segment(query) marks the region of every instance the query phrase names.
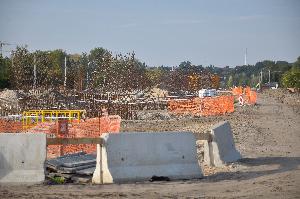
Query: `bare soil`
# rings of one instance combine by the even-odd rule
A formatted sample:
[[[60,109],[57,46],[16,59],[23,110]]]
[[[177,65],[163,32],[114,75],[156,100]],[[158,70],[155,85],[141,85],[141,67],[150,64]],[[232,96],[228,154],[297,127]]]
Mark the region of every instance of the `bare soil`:
[[[75,185],[71,184],[63,185],[0,185],[0,198],[300,198],[300,116],[299,111],[300,103],[299,94],[287,94],[279,90],[277,91],[267,91],[258,95],[258,104],[255,106],[236,107],[236,111],[232,114],[227,116],[199,118],[193,118],[187,117],[164,120],[134,121],[126,121],[122,122],[122,131],[192,131],[195,133],[201,133],[217,122],[226,120],[230,121],[233,131],[237,149],[241,152],[243,159],[236,163],[231,164],[219,169],[213,168],[203,167],[205,175],[204,179],[181,181],[159,182],[149,182],[125,184],[95,185]]]

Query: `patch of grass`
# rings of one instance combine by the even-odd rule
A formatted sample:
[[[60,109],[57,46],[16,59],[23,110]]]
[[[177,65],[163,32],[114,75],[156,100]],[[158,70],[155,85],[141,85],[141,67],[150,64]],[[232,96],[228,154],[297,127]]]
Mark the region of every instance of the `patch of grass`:
[[[65,178],[63,177],[55,176],[57,177],[52,177],[50,178],[52,182],[56,183],[57,184],[64,184],[65,182]]]

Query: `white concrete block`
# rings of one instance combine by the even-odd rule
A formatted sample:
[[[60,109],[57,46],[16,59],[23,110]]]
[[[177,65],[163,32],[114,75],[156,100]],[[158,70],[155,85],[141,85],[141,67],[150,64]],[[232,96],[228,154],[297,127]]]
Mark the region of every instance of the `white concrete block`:
[[[43,182],[45,178],[45,174],[44,163],[46,159],[46,135],[41,133],[37,134],[27,133],[0,133],[0,183],[38,183]]]
[[[149,180],[153,176],[163,176],[168,177],[171,179],[185,179],[200,178],[203,176],[202,171],[198,163],[196,151],[196,141],[194,135],[188,132],[182,132],[142,133],[136,133],[104,134],[100,137],[104,138],[105,142],[102,149],[98,145],[97,160],[97,165],[93,177],[93,183],[113,183],[118,182],[141,181]],[[102,169],[103,173],[101,181],[101,178],[100,148],[102,151]]]
[[[224,166],[226,163],[233,162],[237,161],[237,160],[241,159],[241,154],[236,150],[230,125],[228,121],[224,121],[226,122],[221,122],[213,126],[211,130],[212,140],[205,148],[204,154],[205,152],[206,156],[210,156],[205,159],[205,164],[220,167]]]
[[[203,141],[204,147],[203,145],[204,149],[204,164],[208,166],[212,166],[210,155],[209,145],[212,143],[210,143],[206,140]]]

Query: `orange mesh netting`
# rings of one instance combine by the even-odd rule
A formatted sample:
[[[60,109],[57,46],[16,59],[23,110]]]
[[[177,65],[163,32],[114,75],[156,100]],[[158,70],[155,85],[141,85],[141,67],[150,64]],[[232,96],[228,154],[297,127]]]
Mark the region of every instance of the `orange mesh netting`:
[[[257,98],[257,93],[254,91],[250,91],[250,92],[246,94],[246,103],[249,104],[256,104]]]
[[[7,120],[3,119],[0,119],[0,133],[3,132],[10,133],[14,133],[22,131],[23,127],[22,129],[22,122],[16,121]]]
[[[237,95],[240,96],[238,95],[243,94],[243,89],[241,86],[239,87],[232,88],[232,91],[233,95]]]
[[[246,104],[250,104],[251,105],[256,104],[257,98],[257,93],[255,91],[251,91],[251,88],[248,86],[244,88],[244,92],[242,87],[237,87],[232,89],[232,92],[236,97],[237,100],[241,94],[243,98],[244,99]]]
[[[201,116],[223,115],[227,113],[232,113],[234,110],[234,96],[220,96],[216,97],[196,98],[189,100],[170,100],[168,103],[168,110],[176,114],[189,114]]]
[[[112,133],[118,133],[120,130],[121,117],[117,115],[110,115],[101,117],[88,119],[85,121],[81,121],[80,123],[74,122],[68,124],[68,130],[64,133],[59,132],[58,127],[58,122],[47,122],[39,123],[31,129],[26,130],[26,132],[37,133],[45,133],[51,137],[74,138],[82,138],[87,137],[91,138],[98,137],[103,133],[107,132]],[[53,158],[61,155],[83,151],[91,153],[96,151],[96,145],[90,144],[82,144],[78,145],[64,145],[66,146],[58,145],[51,145],[47,147],[47,158]],[[22,132],[22,122],[18,122],[10,121],[0,120],[0,133],[5,132]]]

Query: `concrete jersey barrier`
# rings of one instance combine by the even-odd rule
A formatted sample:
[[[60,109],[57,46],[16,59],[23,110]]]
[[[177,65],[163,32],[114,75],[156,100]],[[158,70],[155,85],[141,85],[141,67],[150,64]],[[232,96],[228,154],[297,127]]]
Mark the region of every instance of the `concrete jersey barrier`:
[[[0,136],[0,183],[38,183],[43,182],[45,178],[44,169],[44,163],[46,159],[46,134],[18,133],[2,133]]]
[[[192,133],[186,132],[142,133],[136,133],[104,134],[100,137],[104,138],[104,144],[101,149],[99,144],[97,147],[97,165],[93,177],[93,183],[107,183],[141,181],[149,180],[154,176],[162,176],[167,177],[170,179],[185,179],[200,178],[203,176],[202,171],[198,163],[196,152],[196,141],[194,136]]]
[[[204,147],[204,163],[211,166],[221,167],[225,164],[230,162],[234,162],[240,159],[241,159],[241,157],[240,153],[236,150],[232,132],[231,127],[228,121],[224,121],[226,122],[221,122],[213,126],[210,132],[212,137],[212,141],[210,142],[205,142]]]

